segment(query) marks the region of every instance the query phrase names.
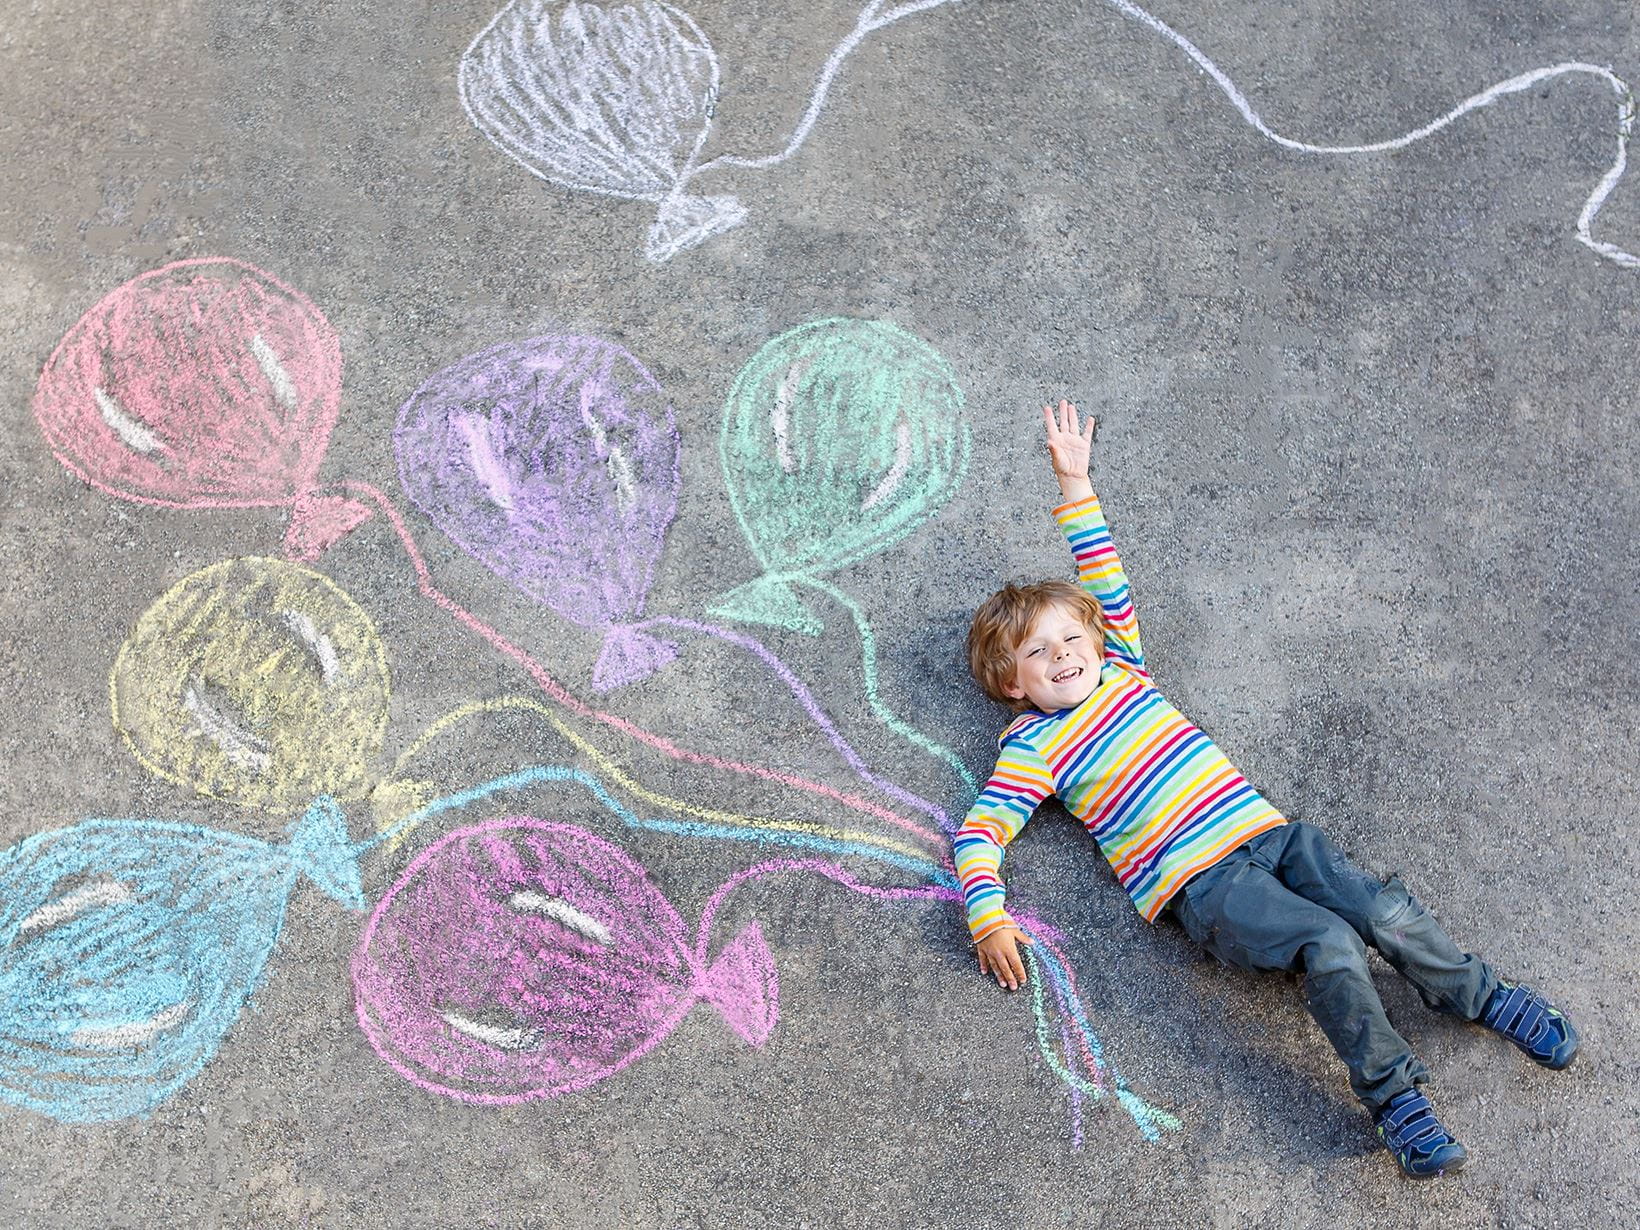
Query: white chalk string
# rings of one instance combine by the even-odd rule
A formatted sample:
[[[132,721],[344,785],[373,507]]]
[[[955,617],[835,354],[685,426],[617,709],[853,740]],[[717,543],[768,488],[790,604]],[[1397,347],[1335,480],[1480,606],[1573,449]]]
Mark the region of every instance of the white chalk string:
[[[1630,87],[1607,67],[1579,61],[1565,62],[1521,73],[1471,96],[1441,116],[1404,135],[1375,142],[1352,145],[1319,145],[1292,139],[1271,129],[1232,81],[1211,59],[1179,32],[1129,0],[1102,0],[1133,20],[1140,22],[1174,43],[1211,78],[1249,125],[1274,143],[1298,152],[1331,155],[1364,154],[1400,150],[1447,127],[1460,117],[1508,95],[1524,92],[1542,81],[1568,74],[1590,74],[1607,82],[1619,98],[1616,155],[1612,165],[1585,202],[1576,225],[1577,239],[1599,255],[1625,267],[1640,267],[1640,257],[1616,246],[1592,238],[1591,224],[1626,169],[1626,145],[1635,117],[1635,100]]]

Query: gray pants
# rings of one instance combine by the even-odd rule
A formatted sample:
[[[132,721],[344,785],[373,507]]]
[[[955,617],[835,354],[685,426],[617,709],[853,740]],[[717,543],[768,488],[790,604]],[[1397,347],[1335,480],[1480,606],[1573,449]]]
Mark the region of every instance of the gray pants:
[[[1427,1079],[1428,1071],[1388,1021],[1367,964],[1366,944],[1372,946],[1416,988],[1426,1005],[1471,1021],[1481,1013],[1498,980],[1484,960],[1458,950],[1436,921],[1395,877],[1382,884],[1352,864],[1333,842],[1313,826],[1296,821],[1260,835],[1187,883],[1168,903],[1192,939],[1226,963],[1248,970],[1302,971],[1306,1006],[1347,1066],[1355,1095],[1374,1113],[1399,1093]]]

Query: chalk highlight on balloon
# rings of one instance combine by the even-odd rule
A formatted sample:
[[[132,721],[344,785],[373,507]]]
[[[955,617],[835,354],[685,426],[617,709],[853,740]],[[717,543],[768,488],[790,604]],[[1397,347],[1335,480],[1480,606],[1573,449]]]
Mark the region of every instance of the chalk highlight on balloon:
[[[678,434],[671,405],[659,384],[631,354],[609,342],[582,335],[551,335],[498,345],[468,356],[428,378],[401,407],[393,437],[401,481],[411,498],[447,536],[509,583],[569,621],[605,634],[592,677],[595,689],[606,690],[645,678],[675,657],[676,645],[637,630],[651,578],[675,510],[680,479]]]
[[[68,1122],[102,1122],[149,1112],[174,1094],[208,1063],[260,982],[283,925],[287,902],[302,874],[348,908],[364,909],[357,858],[335,800],[320,797],[291,826],[284,846],[205,826],[146,820],[91,820],[31,836],[0,853],[0,1100]]]
[[[726,399],[719,444],[720,463],[736,519],[764,574],[720,597],[709,608],[713,614],[815,634],[823,625],[793,592],[792,583],[841,569],[902,540],[942,507],[963,480],[971,448],[962,389],[951,366],[925,341],[889,322],[832,317],[803,324],[768,341],[739,372]]]
[[[459,93],[468,118],[490,142],[537,177],[569,188],[655,204],[658,213],[648,232],[643,254],[657,264],[739,225],[748,215],[734,195],[703,196],[688,191],[692,178],[716,167],[764,168],[788,159],[807,139],[841,63],[867,35],[905,17],[951,0],[916,0],[885,11],[884,0],[871,0],[823,66],[806,110],[783,150],[763,157],[724,156],[703,164],[696,162],[711,131],[719,93],[719,65],[709,37],[686,11],[658,0],[597,4],[571,0],[514,0],[495,15],[464,52],[458,71]]]
[[[372,620],[354,600],[325,576],[302,565],[273,558],[244,557],[200,569],[168,590],[140,616],[120,650],[109,679],[114,726],[139,762],[155,775],[203,794],[243,806],[291,814],[319,794],[346,800],[362,797],[372,785],[371,762],[382,748],[391,691],[385,651]]]

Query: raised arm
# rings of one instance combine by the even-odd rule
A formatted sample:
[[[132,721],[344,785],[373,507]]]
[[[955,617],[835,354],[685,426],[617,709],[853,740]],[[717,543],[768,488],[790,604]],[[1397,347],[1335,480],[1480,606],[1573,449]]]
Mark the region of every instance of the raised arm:
[[[1051,773],[1035,750],[1020,740],[1005,741],[994,771],[953,838],[953,857],[965,900],[970,930],[977,947],[982,971],[993,974],[999,983],[1012,989],[1024,981],[1024,968],[1017,952],[1017,942],[1031,943],[1005,909],[1005,886],[1000,872],[1005,846],[1023,829],[1038,805],[1054,791]]]
[[[1141,640],[1127,580],[1089,477],[1089,463],[1098,421],[1090,414],[1082,425],[1074,404],[1061,400],[1056,413],[1052,406],[1043,406],[1048,451],[1064,502],[1054,509],[1054,518],[1069,542],[1077,564],[1079,582],[1100,604],[1105,626],[1104,644],[1106,652],[1146,674]]]

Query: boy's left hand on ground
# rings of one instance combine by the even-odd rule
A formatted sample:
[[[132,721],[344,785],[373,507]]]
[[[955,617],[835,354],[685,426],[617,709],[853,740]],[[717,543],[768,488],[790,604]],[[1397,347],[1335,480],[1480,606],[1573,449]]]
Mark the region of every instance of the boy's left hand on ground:
[[[1034,940],[1018,927],[1009,925],[992,932],[977,943],[976,950],[981,971],[995,977],[999,985],[1011,990],[1016,990],[1027,981],[1024,959],[1018,945],[1034,946]]]

